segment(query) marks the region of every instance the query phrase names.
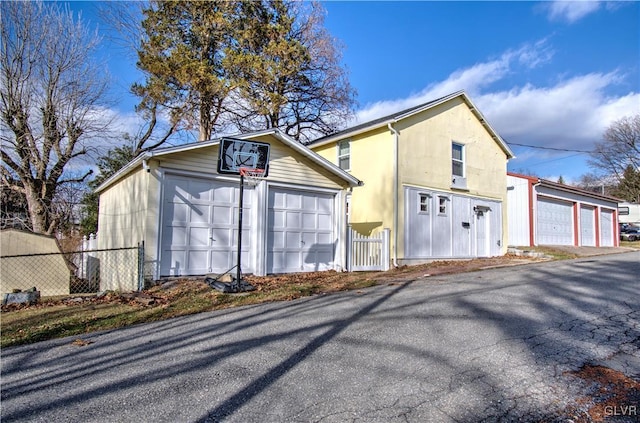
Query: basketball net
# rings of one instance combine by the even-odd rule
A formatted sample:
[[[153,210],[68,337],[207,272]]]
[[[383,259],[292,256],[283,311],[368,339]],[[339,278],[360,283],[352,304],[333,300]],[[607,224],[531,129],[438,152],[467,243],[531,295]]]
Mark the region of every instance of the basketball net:
[[[264,169],[248,168],[240,168],[240,175],[242,175],[246,184],[250,186],[254,187],[260,183],[264,178],[264,173],[265,173]]]

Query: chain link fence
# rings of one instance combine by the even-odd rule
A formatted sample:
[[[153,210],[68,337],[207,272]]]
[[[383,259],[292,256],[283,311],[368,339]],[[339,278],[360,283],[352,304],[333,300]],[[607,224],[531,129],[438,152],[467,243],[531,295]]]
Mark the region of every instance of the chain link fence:
[[[44,253],[0,256],[0,292],[7,293],[30,290],[35,287],[42,297],[99,292],[108,290],[121,291],[138,291],[144,289],[144,242],[136,247],[112,249],[97,249],[60,253]]]

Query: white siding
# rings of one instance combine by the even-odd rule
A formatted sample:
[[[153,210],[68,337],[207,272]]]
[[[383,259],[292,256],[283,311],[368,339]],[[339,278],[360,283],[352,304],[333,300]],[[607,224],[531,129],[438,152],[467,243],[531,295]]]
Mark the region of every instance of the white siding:
[[[405,187],[404,193],[406,201],[405,214],[405,260],[414,260],[449,257],[459,258],[497,256],[502,254],[502,204],[498,201],[437,191],[416,187]],[[420,196],[426,196],[427,211],[420,208]]]
[[[509,175],[507,179],[508,190],[507,195],[508,221],[508,244],[512,246],[530,246],[530,231],[531,225],[530,218],[529,183],[527,179],[516,177]]]
[[[628,203],[629,202],[624,202],[619,204],[619,210],[624,210],[624,214],[622,213],[619,214],[619,219],[620,223],[627,223],[640,224],[640,204]]]

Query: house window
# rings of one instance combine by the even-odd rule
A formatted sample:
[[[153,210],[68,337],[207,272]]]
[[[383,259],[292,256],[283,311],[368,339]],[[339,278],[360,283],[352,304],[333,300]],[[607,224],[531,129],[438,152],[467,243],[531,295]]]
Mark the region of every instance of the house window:
[[[465,177],[464,170],[465,166],[464,165],[464,146],[460,144],[454,143],[452,145],[452,172],[453,176]]]
[[[447,213],[447,206],[448,198],[444,196],[439,196],[438,199],[438,208],[439,206],[438,213],[441,215],[446,215]]]
[[[429,201],[431,197],[430,195],[421,193],[420,195],[419,193],[419,213],[426,214],[430,213],[429,212]]]
[[[350,170],[350,140],[345,140],[338,143],[338,166],[342,169],[347,171]]]

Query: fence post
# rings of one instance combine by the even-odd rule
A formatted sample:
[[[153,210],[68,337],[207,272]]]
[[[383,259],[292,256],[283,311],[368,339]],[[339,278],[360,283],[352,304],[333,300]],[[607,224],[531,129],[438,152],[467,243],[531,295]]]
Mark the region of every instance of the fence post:
[[[390,237],[390,228],[384,228],[382,234],[381,257],[382,255],[382,270],[385,271],[389,270],[390,266],[390,243],[389,245]]]
[[[346,267],[348,272],[352,272],[352,249],[353,247],[352,242],[353,234],[352,230],[351,225],[348,225],[347,228],[346,251]]]
[[[145,255],[144,248],[144,241],[141,241],[138,245],[138,291],[142,291],[144,288],[144,259]]]
[[[82,279],[86,278],[87,270],[86,268],[87,264],[87,260],[85,251],[88,249],[88,235],[82,237],[81,251],[80,258],[80,263],[79,274],[76,275],[77,277]]]

